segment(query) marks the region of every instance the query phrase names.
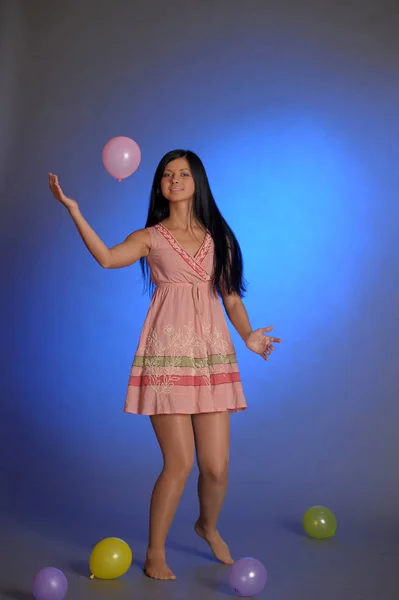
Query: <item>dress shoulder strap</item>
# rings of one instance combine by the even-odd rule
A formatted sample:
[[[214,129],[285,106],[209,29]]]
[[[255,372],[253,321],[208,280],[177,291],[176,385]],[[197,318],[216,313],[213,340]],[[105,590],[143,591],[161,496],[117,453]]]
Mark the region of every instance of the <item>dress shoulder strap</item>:
[[[152,250],[156,250],[160,248],[163,245],[164,239],[155,226],[152,226],[147,228],[150,233],[151,239],[151,248]]]

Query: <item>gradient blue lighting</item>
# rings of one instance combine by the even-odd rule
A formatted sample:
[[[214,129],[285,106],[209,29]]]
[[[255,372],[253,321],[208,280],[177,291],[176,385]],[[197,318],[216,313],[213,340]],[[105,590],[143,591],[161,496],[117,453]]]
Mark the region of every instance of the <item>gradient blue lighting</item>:
[[[347,140],[322,119],[287,116],[269,121],[243,123],[234,130],[215,130],[213,146],[200,137],[189,145],[203,157],[217,202],[241,243],[249,289],[245,302],[254,327],[274,324],[285,343],[264,371],[259,359],[245,350],[237,335],[233,333],[245,387],[253,405],[264,404],[265,398],[258,390],[259,382],[289,369],[294,351],[290,343],[310,338],[322,323],[326,329],[335,329],[340,319],[355,308],[356,298],[363,284],[364,266],[370,251],[367,233],[367,215],[364,209],[369,181]],[[86,439],[97,439],[99,428],[124,432],[128,437],[132,429],[146,445],[153,445],[143,418],[123,415],[122,411],[128,376],[138,337],[149,303],[148,295],[143,295],[139,267],[115,271],[103,271],[88,254],[65,213],[57,205],[51,215],[58,235],[50,244],[41,239],[42,250],[31,264],[30,274],[20,283],[20,329],[26,340],[18,376],[41,406],[29,416],[34,421],[51,423],[64,436],[81,434]],[[142,171],[116,189],[124,197],[121,205],[104,197],[97,199],[98,205],[82,206],[82,211],[108,245],[116,244],[135,227],[143,227],[153,171],[147,157]],[[141,201],[131,201],[132,189],[137,185],[135,177],[140,179],[140,189],[133,192]],[[103,172],[107,193],[114,188]],[[90,190],[83,189],[78,197],[85,198]],[[160,157],[153,156],[153,170]]]

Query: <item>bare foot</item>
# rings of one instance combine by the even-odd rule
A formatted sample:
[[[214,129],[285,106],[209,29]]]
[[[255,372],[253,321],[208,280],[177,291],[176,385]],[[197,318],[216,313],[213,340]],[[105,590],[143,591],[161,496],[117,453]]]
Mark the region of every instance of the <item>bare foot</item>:
[[[164,551],[155,551],[148,548],[147,553],[146,560],[144,564],[144,572],[148,577],[159,580],[176,580],[176,576],[171,570],[166,563]]]
[[[208,543],[215,557],[221,562],[227,565],[231,565],[235,563],[231,556],[229,549],[227,545],[221,537],[217,530],[211,534],[205,532],[198,519],[194,527],[196,533],[204,540]]]

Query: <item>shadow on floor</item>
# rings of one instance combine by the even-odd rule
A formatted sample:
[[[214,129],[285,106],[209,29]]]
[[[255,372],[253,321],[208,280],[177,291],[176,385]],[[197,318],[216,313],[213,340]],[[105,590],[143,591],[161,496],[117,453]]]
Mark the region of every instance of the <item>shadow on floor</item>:
[[[203,567],[198,567],[194,569],[194,578],[199,584],[202,587],[209,591],[216,592],[225,596],[236,597],[236,594],[231,589],[228,582],[229,567],[219,563]]]
[[[287,515],[281,519],[280,524],[282,528],[291,533],[301,537],[309,539],[302,526],[300,519],[291,515]]]
[[[14,589],[6,589],[0,588],[0,597],[5,600],[32,600],[33,597],[31,593]]]
[[[166,545],[168,549],[172,550],[193,556],[199,557],[204,559],[213,563],[219,563],[214,556],[211,551],[201,550],[193,546],[189,546],[176,541],[172,539],[168,540]]]
[[[226,596],[236,597],[236,595],[231,589],[227,582],[228,581],[221,581],[216,578],[208,577],[203,577],[198,580],[205,588],[213,592],[217,592]]]

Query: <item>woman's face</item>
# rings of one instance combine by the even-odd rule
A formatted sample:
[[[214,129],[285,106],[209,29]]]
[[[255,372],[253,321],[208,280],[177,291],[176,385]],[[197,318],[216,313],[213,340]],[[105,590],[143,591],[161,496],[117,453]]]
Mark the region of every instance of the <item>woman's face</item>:
[[[161,190],[164,197],[170,202],[180,202],[190,200],[192,200],[194,194],[195,186],[188,161],[184,158],[178,158],[167,164],[161,179]]]

